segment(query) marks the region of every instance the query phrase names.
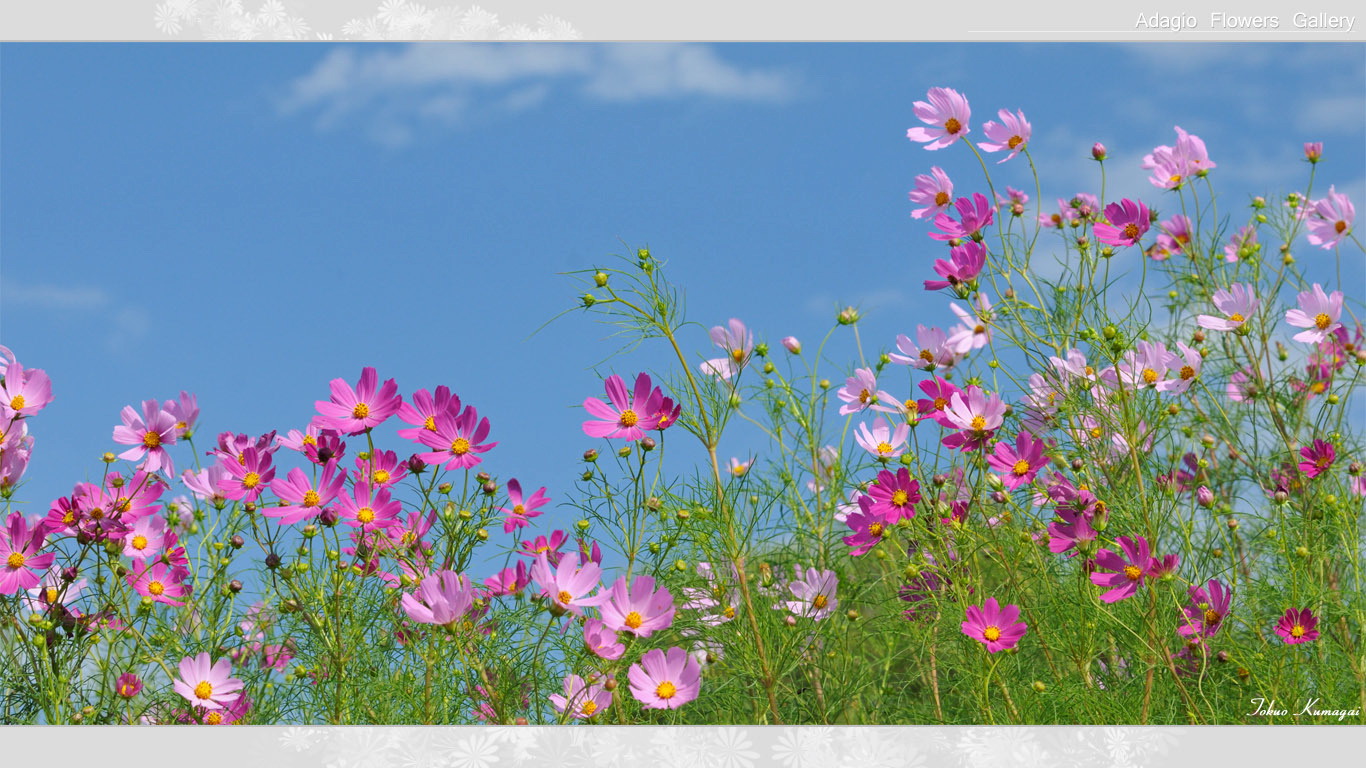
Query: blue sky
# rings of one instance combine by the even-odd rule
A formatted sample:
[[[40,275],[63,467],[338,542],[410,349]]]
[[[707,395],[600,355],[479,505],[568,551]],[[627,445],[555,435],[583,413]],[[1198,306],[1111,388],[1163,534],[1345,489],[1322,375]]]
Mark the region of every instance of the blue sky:
[[[873,350],[921,324],[951,325],[947,299],[920,289],[940,249],[909,216],[913,177],[941,164],[964,192],[985,191],[976,161],[959,147],[931,154],[905,140],[913,103],[931,86],[952,86],[972,100],[974,134],[1000,108],[1023,109],[1034,125],[1032,152],[1044,170],[1044,200],[1097,189],[1089,145],[1102,140],[1111,151],[1109,198],[1135,194],[1162,207],[1138,162],[1154,145],[1174,143],[1173,124],[1203,137],[1218,167],[1213,180],[1239,226],[1249,195],[1282,193],[1304,185],[1303,141],[1325,142],[1320,190],[1332,183],[1362,206],[1366,172],[1366,56],[1361,45],[1224,44],[1066,45],[975,44],[503,45],[5,44],[0,51],[0,342],[52,376],[56,401],[30,425],[38,440],[23,496],[36,512],[99,469],[122,406],[190,390],[200,397],[202,451],[219,430],[258,433],[304,427],[334,376],[353,381],[368,364],[406,393],[446,383],[493,422],[490,470],[564,499],[580,466],[582,398],[602,394],[593,367],[615,348],[605,329],[574,312],[531,335],[558,311],[573,306],[578,287],[564,274],[648,244],[687,293],[688,316],[707,327],[738,316],[772,343],[788,333],[815,343],[844,303],[864,308],[863,340]],[[993,168],[998,183],[1033,189],[1027,166],[1019,160]],[[643,351],[602,368],[627,375],[668,362]],[[1360,300],[1366,278],[1356,258],[1337,287]],[[711,355],[704,328],[691,331],[692,353]],[[744,455],[757,444],[741,434],[722,454]],[[847,335],[833,356],[843,366],[854,358]]]

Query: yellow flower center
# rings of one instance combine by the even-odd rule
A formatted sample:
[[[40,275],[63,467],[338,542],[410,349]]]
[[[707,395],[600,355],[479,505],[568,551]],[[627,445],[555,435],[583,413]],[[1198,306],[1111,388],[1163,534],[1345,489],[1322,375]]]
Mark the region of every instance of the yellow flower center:
[[[982,416],[974,416],[969,424],[974,431],[982,431],[985,429],[986,419]]]
[[[730,351],[730,355],[733,361],[737,364],[743,362],[745,355],[744,349],[734,349]]]
[[[205,721],[206,724],[215,725],[221,724],[223,719],[222,713],[218,711],[212,711],[206,716]]]
[[[995,625],[984,627],[983,636],[986,640],[994,642],[1000,639],[1001,633],[1000,629]]]
[[[942,206],[947,205],[950,201],[950,195],[946,192],[941,190],[935,194],[934,202],[936,206]]]
[[[917,401],[913,399],[909,399],[902,404],[909,415],[918,413],[919,406]]]
[[[302,501],[302,506],[306,508],[316,507],[320,504],[321,498],[320,494],[316,490],[310,489],[305,492]]]
[[[147,545],[148,541],[146,537],[141,535],[133,537],[132,543],[132,547],[137,550],[143,550]]]
[[[1182,367],[1180,370],[1179,375],[1182,380],[1191,380],[1195,375],[1194,368],[1188,365]]]
[[[812,605],[817,609],[824,609],[828,604],[828,599],[826,595],[822,594],[817,594],[812,601]]]
[[[370,412],[368,404],[361,402],[353,406],[352,417],[356,419],[364,419],[368,417]]]
[[[1014,135],[1008,140],[1007,144],[1008,148],[1013,149],[1017,148],[1023,141],[1022,136]]]
[[[375,518],[375,513],[373,509],[369,507],[362,507],[357,511],[356,516],[358,521],[364,524],[372,523]]]
[[[1204,613],[1204,621],[1206,625],[1212,625],[1217,623],[1221,620],[1222,616],[1218,611],[1211,609],[1207,609]]]
[[[639,416],[632,410],[629,409],[622,412],[619,419],[619,423],[624,427],[633,427],[639,422]]]
[[[944,127],[947,133],[952,134],[950,135],[959,133],[962,128],[961,122],[957,118],[951,117],[945,122]]]
[[[980,323],[975,325],[973,330],[974,334],[982,334],[986,333],[986,327]]]
[[[25,399],[21,394],[13,397],[9,406],[14,410],[22,410],[25,406]]]
[[[424,419],[423,428],[429,431],[436,431],[436,427],[435,420],[434,416],[430,415]]]
[[[26,559],[21,553],[13,552],[7,558],[6,563],[8,567],[16,569],[23,567],[25,563]]]
[[[54,603],[57,601],[59,594],[57,589],[53,588],[48,588],[45,593],[46,599],[48,603]]]
[[[656,691],[658,698],[666,700],[673,698],[677,692],[676,686],[671,681],[666,681],[658,684]]]
[[[637,611],[631,611],[624,619],[624,624],[631,629],[638,629],[643,623],[643,617]]]
[[[940,397],[936,397],[933,402],[936,410],[942,410],[946,407],[948,402],[946,398]]]
[[[598,708],[596,702],[592,700],[588,700],[581,705],[581,713],[586,717],[590,717],[594,715]]]
[[[557,598],[558,602],[567,606],[574,599],[572,594],[563,590],[558,593]]]
[[[308,445],[317,446],[317,440],[315,436],[309,435],[305,435],[301,441],[303,445]]]
[[[1031,464],[1026,460],[1020,459],[1012,466],[1012,472],[1017,476],[1022,476],[1028,474],[1031,469]]]
[[[159,596],[163,594],[165,590],[164,585],[158,581],[153,581],[148,584],[147,591],[154,596]]]
[[[1148,384],[1154,384],[1159,378],[1158,372],[1150,368],[1145,368],[1141,374],[1144,381]]]
[[[1319,313],[1315,315],[1314,320],[1316,327],[1321,330],[1328,328],[1332,323],[1331,318],[1325,313]]]
[[[722,612],[725,617],[729,619],[734,618],[736,611],[735,607],[732,605],[727,605],[723,612]]]
[[[1125,238],[1132,240],[1136,239],[1139,235],[1139,228],[1135,223],[1126,224],[1122,231]]]
[[[159,447],[161,443],[161,438],[158,432],[148,431],[144,435],[142,442],[145,447],[149,449],[155,449]]]
[[[182,431],[188,429],[188,423],[184,421],[179,421],[175,423],[175,428]]]
[[[461,456],[467,454],[470,450],[470,444],[468,440],[464,438],[456,438],[451,444],[450,449],[451,453],[457,456]]]
[[[390,473],[386,470],[380,469],[374,472],[372,476],[375,483],[382,484],[388,481],[390,477]]]
[[[75,522],[75,515],[73,510],[67,510],[63,515],[62,522],[67,525],[69,525]]]
[[[874,537],[881,537],[884,529],[883,523],[874,522],[868,526],[868,533]]]
[[[1237,323],[1241,323],[1245,322],[1245,318],[1242,314],[1238,313],[1233,313],[1229,318],[1230,321]]]
[[[194,689],[195,696],[200,699],[208,699],[211,697],[213,689],[212,685],[207,681],[201,681]]]
[[[1103,436],[1104,433],[1101,427],[1098,426],[1091,429],[1090,432],[1091,437],[1097,439]]]
[[[909,500],[909,495],[905,490],[897,489],[892,495],[891,500],[891,504],[898,507],[905,506]]]
[[[120,497],[116,500],[115,507],[118,512],[127,512],[131,507],[131,500],[126,497]]]
[[[89,514],[92,519],[99,520],[103,518],[104,514],[104,510],[100,507],[96,507],[90,510]]]
[[[1340,220],[1335,222],[1334,229],[1336,234],[1341,234],[1346,231],[1348,226],[1346,220]]]
[[[1327,382],[1321,381],[1316,381],[1311,384],[1309,388],[1312,393],[1321,394],[1327,390]]]
[[[1292,626],[1290,632],[1291,636],[1296,638],[1303,637],[1307,631],[1303,625],[1296,624]]]
[[[260,474],[253,472],[249,472],[242,478],[242,484],[244,488],[251,489],[255,488],[260,483]]]
[[[1130,581],[1136,581],[1140,579],[1142,575],[1142,569],[1135,565],[1130,564],[1123,568],[1122,572]]]
[[[879,454],[891,454],[894,450],[892,445],[886,442],[879,442],[876,447]]]

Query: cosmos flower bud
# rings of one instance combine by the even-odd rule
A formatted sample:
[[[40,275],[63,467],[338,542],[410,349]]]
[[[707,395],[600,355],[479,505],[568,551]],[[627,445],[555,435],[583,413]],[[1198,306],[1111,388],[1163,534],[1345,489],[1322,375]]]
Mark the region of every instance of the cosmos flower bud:
[[[757,343],[754,348],[754,354],[760,357],[767,357],[769,350],[769,346],[765,343]]]
[[[1035,691],[1041,693],[1045,691],[1047,687],[1045,683],[1037,680],[1033,682],[1032,686]],[[1104,159],[1102,158],[1096,158],[1099,159]]]
[[[647,436],[639,441],[639,444],[642,450],[647,452],[652,450],[657,446],[656,441],[652,438]]]
[[[605,273],[600,271],[594,274],[594,282],[597,287],[605,287],[608,282],[608,275]]]
[[[1085,466],[1085,462],[1080,458],[1073,458],[1070,464],[1072,471],[1081,471]]]
[[[1207,508],[1213,505],[1214,499],[1214,494],[1207,486],[1200,486],[1196,492],[1196,501],[1201,506]]]
[[[235,549],[239,549],[243,547],[245,543],[244,538],[240,535],[235,535],[229,540],[229,544]]]
[[[789,614],[784,617],[784,624],[789,627],[795,627],[797,622],[795,617]]]
[[[485,495],[494,495],[498,490],[498,485],[490,480],[486,482],[482,485],[482,490]]]
[[[800,354],[802,349],[800,341],[796,338],[792,336],[782,338],[781,343],[786,350],[792,354]]]
[[[413,474],[419,474],[426,470],[427,464],[414,453],[405,463],[407,471]]]
[[[1007,502],[1008,498],[1007,494],[1003,491],[998,491],[992,492],[991,497],[992,501],[997,504],[1004,504]]]
[[[1322,156],[1323,145],[1322,142],[1308,142],[1304,144],[1304,153],[1307,160],[1311,163],[1318,163]]]
[[[590,293],[585,293],[581,299],[582,303],[585,308],[589,308],[593,306],[597,301],[595,297]]]
[[[591,463],[596,461],[599,455],[596,449],[589,449],[583,453],[583,461]]]
[[[622,458],[630,457],[631,452],[631,447],[628,445],[624,445],[618,452],[618,456]]]
[[[838,323],[842,325],[851,325],[857,323],[860,318],[860,314],[857,309],[851,306],[843,309],[837,317]]]
[[[280,565],[281,559],[279,555],[271,551],[265,558],[265,564],[268,569],[274,570]]]
[[[324,526],[331,527],[336,525],[339,520],[339,515],[335,510],[329,507],[330,508],[325,508],[319,516],[319,520]]]
[[[112,452],[105,452],[100,459],[107,464],[115,462],[117,459],[116,455]]]
[[[244,587],[243,583],[239,580],[233,579],[228,585],[228,589],[233,593],[240,593]]]
[[[1091,154],[1094,160],[1099,161],[1104,161],[1107,157],[1107,151],[1105,146],[1101,142],[1096,142],[1091,149]]]

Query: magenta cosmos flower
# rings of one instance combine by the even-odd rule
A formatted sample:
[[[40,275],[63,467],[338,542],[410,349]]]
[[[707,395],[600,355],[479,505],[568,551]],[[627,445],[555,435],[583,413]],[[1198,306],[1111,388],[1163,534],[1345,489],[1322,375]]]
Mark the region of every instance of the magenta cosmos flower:
[[[860,556],[869,551],[882,541],[890,521],[874,509],[873,499],[865,494],[857,499],[858,511],[847,514],[844,522],[854,532],[849,536],[843,537],[842,541],[851,548],[850,556]]]
[[[929,238],[940,241],[949,241],[957,239],[969,239],[980,240],[982,229],[991,224],[994,218],[995,209],[986,196],[980,193],[973,193],[972,198],[962,197],[955,201],[954,207],[960,218],[956,221],[946,212],[942,212],[935,217],[934,224],[939,230],[928,233]]]
[[[319,415],[313,419],[313,423],[321,428],[329,428],[348,435],[356,435],[366,432],[398,412],[403,402],[394,379],[386,380],[382,386],[378,385],[376,368],[365,366],[355,389],[341,377],[330,381],[331,401],[316,401],[315,405]]]
[[[456,417],[442,415],[437,418],[435,431],[422,431],[418,439],[423,445],[437,450],[416,454],[420,460],[429,464],[443,464],[446,470],[471,468],[482,462],[480,454],[491,450],[497,443],[484,443],[491,429],[488,418],[480,419],[475,408],[470,405]]]
[[[532,569],[532,577],[550,599],[553,610],[581,615],[584,607],[600,606],[614,596],[609,592],[603,591],[596,595],[590,595],[599,585],[602,569],[598,564],[591,562],[580,565],[580,556],[573,552],[562,555],[557,566],[553,570],[545,552],[538,554]]]
[[[579,676],[571,674],[564,679],[564,695],[552,694],[548,697],[557,712],[566,713],[577,719],[589,719],[607,709],[612,701],[612,693],[599,683],[589,683]]]
[[[272,454],[266,450],[259,450],[255,447],[248,447],[240,454],[238,459],[222,457],[217,467],[227,476],[222,479],[222,491],[228,499],[255,503],[275,478],[275,469],[272,464]]]
[[[396,413],[399,419],[413,426],[409,428],[398,430],[397,434],[402,438],[417,441],[424,430],[435,433],[437,417],[445,415],[453,418],[459,415],[461,408],[461,399],[452,393],[448,387],[443,385],[437,387],[434,395],[426,389],[420,389],[413,394],[411,403],[405,401]]]
[[[859,445],[879,459],[889,459],[898,457],[904,452],[905,444],[909,435],[909,426],[904,423],[898,424],[894,429],[880,416],[873,420],[871,431],[866,423],[860,423],[856,432],[856,441]]]
[[[137,696],[143,690],[143,684],[140,678],[134,673],[125,673],[116,678],[115,689],[116,693],[121,697],[127,699],[131,699]]]
[[[1204,587],[1193,585],[1187,590],[1192,604],[1183,609],[1184,619],[1182,626],[1178,629],[1178,633],[1184,636],[1197,636],[1210,637],[1218,632],[1224,619],[1229,615],[1232,597],[1231,591],[1217,579],[1210,579]]]
[[[796,600],[784,601],[784,606],[798,617],[808,618],[819,621],[832,615],[839,605],[836,595],[838,584],[838,578],[834,571],[809,567],[804,570],[799,566],[794,565],[795,579],[787,584],[787,588]]]
[[[990,654],[1014,648],[1027,631],[1027,624],[1019,620],[1020,608],[1014,604],[1001,607],[995,598],[988,598],[982,606],[967,606],[961,628],[964,634],[982,643]]]
[[[121,413],[123,425],[113,428],[113,442],[135,446],[120,454],[119,458],[134,461],[147,457],[143,468],[148,472],[157,472],[163,469],[169,474],[174,474],[172,461],[165,446],[176,442],[176,417],[162,410],[158,400],[150,399],[142,403],[143,412],[141,416],[130,406],[125,406]]]
[[[1298,308],[1289,310],[1285,313],[1285,319],[1291,326],[1308,329],[1295,335],[1293,339],[1300,342],[1320,344],[1342,326],[1339,321],[1343,306],[1343,295],[1341,291],[1335,291],[1330,295],[1326,293],[1320,284],[1315,283],[1310,291],[1298,293]]]
[[[1011,153],[997,163],[1003,163],[1013,158],[1026,148],[1030,138],[1032,129],[1021,110],[1013,114],[1003,108],[998,113],[1001,123],[990,121],[983,124],[983,130],[990,141],[982,141],[979,145],[984,151],[995,152],[1007,150]]]
[[[282,500],[288,502],[285,506],[265,506],[259,510],[264,517],[278,518],[281,524],[292,524],[317,515],[339,495],[346,480],[346,473],[338,473],[336,461],[330,461],[324,469],[321,477],[316,483],[309,480],[306,474],[299,468],[291,469],[286,478],[271,483],[271,491]]]
[[[402,502],[392,498],[390,491],[384,488],[375,489],[364,483],[353,484],[352,494],[341,493],[335,510],[344,524],[359,528],[383,528],[400,524],[399,517],[402,512]]]
[[[185,602],[174,599],[187,596],[191,591],[181,580],[189,574],[176,572],[180,569],[173,568],[160,561],[153,561],[151,564],[127,573],[125,579],[139,594],[154,601],[174,606],[184,606]]]
[[[195,657],[185,657],[179,664],[180,678],[173,681],[173,689],[192,705],[211,710],[224,708],[237,700],[244,685],[240,680],[231,677],[231,661],[224,658],[213,664],[208,653],[204,652]]]
[[[1288,644],[1299,644],[1316,640],[1320,634],[1317,630],[1318,619],[1309,608],[1298,609],[1287,609],[1285,614],[1280,618],[1276,626],[1276,633]]]
[[[17,360],[8,364],[4,370],[3,381],[0,385],[0,414],[7,420],[35,415],[52,401],[50,378],[42,369],[25,370]]]
[[[996,444],[994,451],[987,459],[988,465],[997,470],[1005,487],[1012,491],[1031,482],[1039,470],[1048,464],[1048,459],[1044,454],[1045,442],[1036,438],[1028,432],[1020,432],[1013,447],[1008,443],[1003,441]]]
[[[1334,462],[1336,458],[1335,450],[1332,444],[1317,438],[1312,445],[1302,448],[1300,454],[1303,460],[1298,464],[1299,469],[1309,478],[1314,478],[1326,471]]]
[[[918,219],[929,218],[943,212],[952,201],[953,183],[943,169],[936,166],[931,168],[930,174],[920,174],[915,177],[915,189],[909,193],[909,201],[926,206],[912,211],[911,216]]]
[[[952,248],[950,252],[950,260],[937,259],[932,266],[935,272],[945,280],[924,280],[924,289],[929,290],[940,290],[951,286],[957,291],[962,287],[970,287],[986,265],[986,248],[980,243],[969,241],[959,246]],[[960,290],[960,295],[967,293]]]
[[[1338,193],[1331,185],[1328,197],[1311,203],[1309,207],[1308,241],[1325,249],[1330,249],[1351,235],[1355,214],[1354,207],[1347,195]]]
[[[871,368],[855,369],[854,375],[848,378],[844,386],[837,391],[837,397],[846,404],[838,411],[842,415],[848,415],[871,409],[877,412],[888,413],[897,412],[898,399],[884,391],[878,390],[876,377]]]
[[[1135,539],[1123,536],[1117,539],[1123,554],[1119,554],[1107,549],[1102,549],[1097,553],[1095,560],[1098,567],[1111,573],[1094,572],[1089,576],[1095,585],[1113,587],[1099,597],[1103,602],[1112,603],[1133,596],[1157,561],[1151,556],[1149,543],[1142,536]]]
[[[908,468],[900,468],[894,473],[885,469],[879,472],[875,481],[869,488],[867,494],[872,500],[872,510],[889,522],[896,522],[903,519],[912,519],[915,515],[915,504],[922,500],[918,481],[911,477]]]
[[[1253,317],[1259,305],[1259,300],[1255,295],[1253,286],[1249,284],[1233,284],[1229,289],[1216,291],[1212,298],[1214,305],[1224,316],[1201,315],[1197,316],[1197,324],[1202,328],[1227,332],[1238,330]]]
[[[0,535],[0,594],[13,594],[30,589],[39,584],[42,572],[49,568],[55,558],[55,553],[37,554],[44,545],[47,532],[46,526],[41,522],[31,528],[29,522],[23,513],[16,511],[8,516],[6,528]]]
[[[616,375],[609,376],[603,383],[610,405],[596,398],[586,398],[582,407],[599,420],[583,421],[583,430],[587,436],[614,439],[639,440],[645,437],[647,431],[656,428],[658,421],[657,415],[663,395],[657,388],[652,390],[650,377],[645,373],[640,373],[636,379],[634,391],[629,393],[621,377]]]
[[[637,637],[648,637],[656,631],[667,629],[672,623],[676,611],[671,594],[666,588],[661,587],[656,591],[656,581],[650,576],[643,575],[635,578],[628,593],[626,578],[622,575],[608,592],[610,598],[599,606],[605,625],[612,630],[628,632]]]
[[[510,533],[515,530],[529,525],[529,520],[543,514],[539,509],[551,500],[546,495],[546,488],[542,487],[528,497],[524,497],[520,483],[516,478],[508,480],[507,489],[509,500],[509,506],[498,510],[507,514],[504,523],[504,533]]]
[[[685,650],[679,647],[672,647],[666,652],[655,648],[644,654],[640,662],[631,666],[628,671],[631,693],[647,709],[676,709],[696,698],[700,691],[701,664]]]
[[[725,352],[725,357],[707,360],[700,364],[702,372],[727,380],[739,373],[747,363],[754,348],[753,334],[747,329],[743,322],[736,318],[730,318],[726,326],[716,326],[711,328],[709,334],[713,344]]]
[[[970,107],[967,99],[953,89],[933,86],[927,93],[928,102],[917,101],[912,105],[915,116],[930,127],[913,127],[907,130],[908,140],[926,143],[925,150],[937,150],[948,146],[969,133]]]
[[[1150,228],[1150,214],[1146,205],[1126,198],[1120,202],[1107,205],[1104,210],[1105,222],[1098,222],[1092,227],[1097,240],[1108,245],[1118,247],[1134,246]]]

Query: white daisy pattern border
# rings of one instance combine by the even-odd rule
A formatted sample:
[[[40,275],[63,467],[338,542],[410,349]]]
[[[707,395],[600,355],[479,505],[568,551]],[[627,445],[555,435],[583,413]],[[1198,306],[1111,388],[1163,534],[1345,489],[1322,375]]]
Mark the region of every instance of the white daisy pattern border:
[[[349,19],[337,30],[316,30],[305,18],[292,14],[284,0],[266,0],[248,5],[241,0],[162,0],[155,4],[152,15],[153,27],[167,39],[307,41],[312,40],[576,40],[583,37],[574,26],[562,18],[548,14],[542,15],[533,24],[502,21],[498,15],[478,5],[432,7],[407,0],[382,0],[371,15]]]

